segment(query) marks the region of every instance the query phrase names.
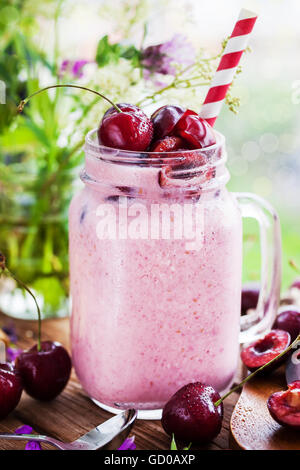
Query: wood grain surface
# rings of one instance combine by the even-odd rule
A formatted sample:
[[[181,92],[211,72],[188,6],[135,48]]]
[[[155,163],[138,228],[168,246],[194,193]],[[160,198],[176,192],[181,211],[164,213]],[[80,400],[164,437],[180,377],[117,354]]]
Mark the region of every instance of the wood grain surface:
[[[279,425],[270,415],[267,408],[267,401],[270,395],[273,393],[287,388],[283,368],[265,378],[256,378],[249,382],[245,385],[232,415],[231,422],[231,430],[232,436],[238,447],[247,450],[300,450],[300,432],[290,430]]]

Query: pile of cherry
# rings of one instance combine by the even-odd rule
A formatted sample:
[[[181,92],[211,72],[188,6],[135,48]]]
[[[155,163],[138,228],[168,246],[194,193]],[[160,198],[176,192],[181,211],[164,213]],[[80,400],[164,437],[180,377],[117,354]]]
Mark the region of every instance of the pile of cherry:
[[[180,170],[205,164],[204,160],[197,153],[186,151],[204,148],[216,144],[216,138],[212,127],[194,111],[177,106],[171,105],[162,106],[154,112],[150,118],[137,106],[125,103],[116,105],[120,111],[112,107],[104,114],[98,130],[98,137],[100,144],[123,150],[139,152],[149,151],[152,158],[161,158],[163,153],[170,152],[176,152],[177,158],[184,150],[184,163],[176,164],[176,168]],[[170,184],[169,179],[160,174],[159,183],[162,188]],[[210,180],[214,175],[210,170],[206,180]],[[169,170],[174,168],[174,163]],[[141,157],[146,155],[141,153]]]
[[[165,152],[198,149],[212,145],[216,143],[215,135],[211,126],[194,111],[177,106],[169,105],[163,106],[156,110],[150,118],[137,106],[130,104],[123,103],[117,105],[118,110],[113,106],[104,114],[98,130],[98,134],[99,140],[103,145],[119,149],[140,152],[146,151],[159,152]]]
[[[0,363],[0,419],[5,418],[9,413],[15,409],[19,402],[24,388],[29,395],[38,400],[43,401],[50,401],[59,395],[65,387],[69,379],[71,370],[71,360],[69,355],[65,348],[59,343],[50,341],[45,341],[41,343],[40,351],[37,344],[30,349],[21,353],[16,359],[14,363],[8,362],[4,363]]]

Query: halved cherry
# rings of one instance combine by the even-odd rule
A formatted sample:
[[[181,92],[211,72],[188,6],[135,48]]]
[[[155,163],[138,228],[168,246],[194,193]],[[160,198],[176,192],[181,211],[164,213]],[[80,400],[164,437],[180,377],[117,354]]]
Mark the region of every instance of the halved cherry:
[[[243,362],[250,371],[254,371],[266,364],[287,349],[290,344],[291,340],[290,334],[288,332],[281,330],[272,330],[272,331],[260,339],[252,343],[241,351],[241,358]],[[269,372],[280,365],[283,361],[278,360],[265,368],[263,372]],[[282,360],[286,360],[285,355]]]
[[[212,127],[203,119],[195,113],[187,110],[182,117],[181,117],[173,131],[174,135],[177,135],[183,138],[195,149],[207,147],[216,144],[216,139],[215,134]]]
[[[274,420],[278,422],[280,425],[289,427],[296,430],[300,430],[300,381],[296,381],[288,385],[288,390],[273,393],[269,398],[267,403],[268,409],[270,413]]]
[[[188,149],[187,144],[182,138],[174,136],[167,136],[162,139],[153,142],[151,149],[152,152],[172,152],[174,151]]]

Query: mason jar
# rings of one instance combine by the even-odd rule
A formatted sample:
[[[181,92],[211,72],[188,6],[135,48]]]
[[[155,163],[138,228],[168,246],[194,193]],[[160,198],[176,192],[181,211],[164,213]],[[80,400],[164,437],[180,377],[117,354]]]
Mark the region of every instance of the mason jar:
[[[240,343],[248,342],[270,329],[276,314],[278,304],[281,276],[281,249],[279,220],[273,208],[263,199],[248,193],[231,193],[225,188],[230,176],[226,167],[225,137],[217,133],[217,144],[203,149],[164,153],[123,151],[99,145],[96,130],[87,135],[85,147],[85,166],[80,176],[85,186],[72,200],[69,213],[69,243],[72,309],[71,320],[71,332],[73,363],[78,377],[87,394],[103,408],[113,412],[128,408],[136,408],[142,418],[158,418],[161,409],[174,392],[189,382],[199,381],[211,385],[221,393],[229,388],[234,378],[238,362]],[[253,217],[259,222],[261,237],[261,290],[257,309],[246,316],[240,317],[242,266],[242,217]]]

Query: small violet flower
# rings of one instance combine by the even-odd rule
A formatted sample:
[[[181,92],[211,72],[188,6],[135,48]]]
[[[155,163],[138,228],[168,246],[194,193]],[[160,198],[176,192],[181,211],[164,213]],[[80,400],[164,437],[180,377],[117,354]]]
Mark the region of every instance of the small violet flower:
[[[82,78],[84,74],[83,71],[84,66],[88,63],[90,63],[90,61],[84,60],[70,61],[72,60],[64,60],[61,65],[60,68],[59,73],[59,77],[62,78],[65,74],[71,75],[75,78]]]
[[[7,347],[6,350],[6,357],[8,362],[14,362],[17,357],[23,352],[23,350],[18,348]]]
[[[164,75],[175,75],[177,71],[175,65],[175,64],[186,65],[184,66],[192,65],[196,59],[196,54],[191,42],[190,44],[184,35],[175,35],[170,41],[160,44],[148,47],[142,51],[142,58],[141,62],[144,68],[144,78],[149,79],[153,74],[158,73]]]
[[[33,428],[31,426],[27,425],[23,425],[15,430],[15,434],[30,434],[33,432]],[[26,443],[25,450],[42,450],[40,443],[36,441],[29,441]]]
[[[135,438],[135,436],[133,436],[131,437],[126,439],[119,448],[118,450],[135,450],[136,448],[136,446],[134,442]]]
[[[11,322],[7,325],[4,325],[2,328],[2,329],[7,335],[10,339],[11,342],[15,344],[16,343],[18,339],[17,337],[16,330],[15,326],[13,322]]]

